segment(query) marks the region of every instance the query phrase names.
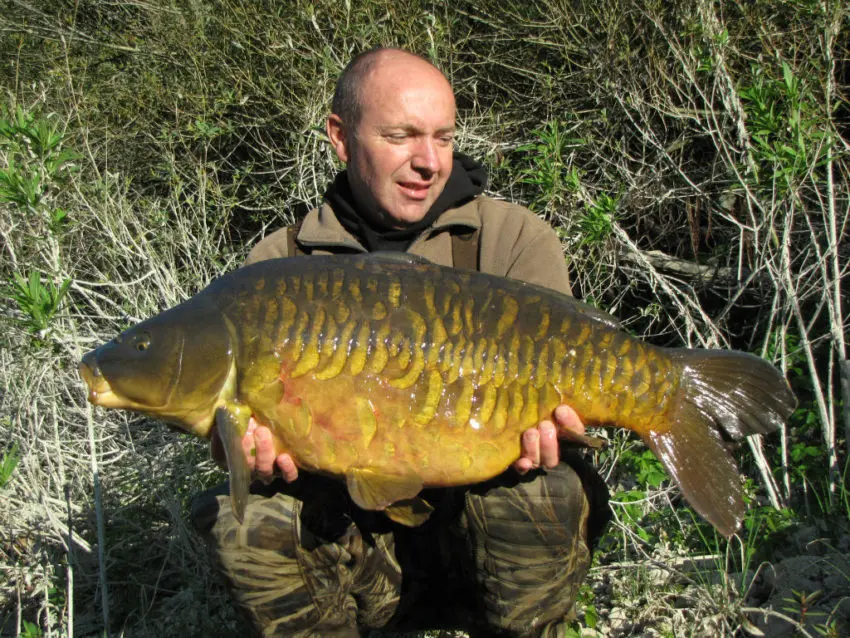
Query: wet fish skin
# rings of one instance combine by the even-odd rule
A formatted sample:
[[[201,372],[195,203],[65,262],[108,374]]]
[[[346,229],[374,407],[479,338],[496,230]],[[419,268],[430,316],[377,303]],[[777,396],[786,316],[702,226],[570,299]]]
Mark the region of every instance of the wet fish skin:
[[[612,317],[550,290],[498,277],[440,267],[408,256],[311,257],[261,262],[220,279],[192,299],[126,332],[120,344],[107,344],[87,355],[80,369],[92,389],[92,402],[155,414],[203,437],[215,421],[226,445],[230,469],[243,475],[231,488],[237,503],[247,492],[247,475],[239,441],[251,413],[273,430],[276,449],[288,451],[300,468],[345,477],[355,503],[370,509],[388,509],[390,516],[413,525],[426,515],[414,499],[422,487],[475,483],[499,474],[520,455],[520,433],[545,418],[561,403],[572,405],[586,425],[610,425],[634,430],[654,450],[693,506],[725,535],[735,532],[744,514],[738,471],[722,441],[773,430],[788,417],[796,402],[781,374],[766,362],[746,353],[657,348],[626,335]],[[150,370],[175,370],[177,342],[180,346],[180,374],[151,375]],[[151,343],[141,354],[131,346],[141,335]]]

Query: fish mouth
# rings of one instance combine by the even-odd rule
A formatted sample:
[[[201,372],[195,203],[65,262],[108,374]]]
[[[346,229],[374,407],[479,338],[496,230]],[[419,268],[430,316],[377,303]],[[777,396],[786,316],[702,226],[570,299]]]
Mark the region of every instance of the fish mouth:
[[[174,414],[167,404],[160,406],[152,406],[140,403],[113,390],[110,383],[104,375],[97,361],[97,350],[93,350],[85,355],[78,366],[79,373],[89,390],[87,398],[90,404],[106,408],[114,408],[134,411],[159,418],[181,429],[202,437],[206,437],[214,420],[213,413],[208,410],[195,413],[190,410],[183,413]],[[235,368],[230,376],[235,374]]]
[[[88,400],[91,404],[108,407],[121,407],[125,402],[121,401],[113,391],[109,383],[102,373],[97,363],[94,350],[85,355],[78,368],[80,374],[89,389]]]

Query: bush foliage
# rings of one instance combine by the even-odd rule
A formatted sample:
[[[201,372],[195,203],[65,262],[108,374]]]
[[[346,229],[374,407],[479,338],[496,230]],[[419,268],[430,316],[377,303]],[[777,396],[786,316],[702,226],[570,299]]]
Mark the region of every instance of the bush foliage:
[[[836,543],[848,529],[848,503],[844,478],[850,398],[841,394],[840,372],[846,359],[850,127],[848,42],[850,11],[842,1],[775,0],[675,3],[647,0],[507,2],[210,0],[113,2],[45,0],[3,3],[0,34],[0,282],[6,294],[0,325],[3,389],[0,405],[0,575],[0,634],[99,633],[105,626],[134,635],[206,635],[240,627],[185,516],[190,496],[222,478],[202,447],[139,417],[90,411],[75,368],[82,352],[134,321],[178,302],[239,263],[250,245],[270,229],[294,220],[316,203],[338,166],[322,130],[336,77],[352,55],[377,45],[401,46],[423,54],[445,71],[458,93],[459,149],[486,162],[492,194],[524,203],[553,224],[562,239],[577,295],[616,314],[628,330],[660,345],[740,348],[765,356],[785,369],[801,403],[789,427],[743,454],[754,512],[739,545],[717,539],[677,504],[655,459],[620,432],[597,460],[615,495],[618,520],[603,548],[599,574],[634,561],[681,565],[681,556],[715,555],[725,594],[704,582],[705,595],[687,608],[646,598],[655,583],[610,589],[607,603],[587,589],[585,630],[613,623],[601,607],[629,608],[624,636],[649,631],[727,636],[759,622],[744,612],[754,561],[767,560],[795,526],[811,524]],[[768,609],[798,624],[836,632],[836,615],[813,621],[799,610],[814,599],[798,596],[791,608]],[[829,611],[838,603],[826,595],[817,601]]]

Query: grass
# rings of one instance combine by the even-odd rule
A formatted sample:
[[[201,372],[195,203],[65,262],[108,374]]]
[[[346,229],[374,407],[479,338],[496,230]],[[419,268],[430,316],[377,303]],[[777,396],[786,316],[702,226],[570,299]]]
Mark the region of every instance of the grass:
[[[356,3],[201,2],[179,7],[148,2],[59,4],[38,8],[16,2],[5,9],[0,81],[0,281],[5,293],[0,322],[0,635],[102,635],[107,616],[112,635],[238,635],[245,632],[185,515],[192,495],[223,479],[204,446],[139,417],[88,409],[75,366],[83,352],[132,323],[176,303],[239,264],[259,236],[307,211],[338,167],[320,131],[335,77],[353,52],[379,44],[400,44],[432,56],[449,74],[459,96],[459,148],[488,164],[493,194],[526,203],[557,227],[578,295],[619,316],[626,329],[659,345],[732,346],[767,355],[786,368],[801,405],[788,429],[767,439],[762,454],[741,450],[753,510],[739,539],[722,540],[689,513],[645,449],[621,433],[607,433],[612,445],[594,458],[614,494],[616,521],[603,542],[583,595],[574,635],[736,636],[755,627],[774,634],[839,635],[847,615],[840,598],[849,594],[844,562],[849,524],[837,362],[846,357],[847,322],[841,300],[850,256],[848,252],[847,7],[840,3],[774,2],[677,5],[609,0],[593,3],[480,3],[451,7],[411,0]],[[658,255],[733,272],[734,285],[668,271]],[[785,590],[780,586],[801,556],[823,577]]]

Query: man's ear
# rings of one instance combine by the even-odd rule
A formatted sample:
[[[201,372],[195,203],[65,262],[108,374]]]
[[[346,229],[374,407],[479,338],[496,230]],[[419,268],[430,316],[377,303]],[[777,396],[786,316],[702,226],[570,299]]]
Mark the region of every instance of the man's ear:
[[[329,115],[326,124],[326,131],[329,139],[340,161],[344,163],[348,162],[349,158],[347,133],[343,122],[339,116],[333,113]]]

